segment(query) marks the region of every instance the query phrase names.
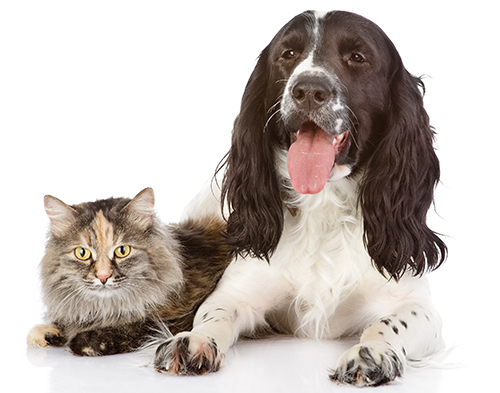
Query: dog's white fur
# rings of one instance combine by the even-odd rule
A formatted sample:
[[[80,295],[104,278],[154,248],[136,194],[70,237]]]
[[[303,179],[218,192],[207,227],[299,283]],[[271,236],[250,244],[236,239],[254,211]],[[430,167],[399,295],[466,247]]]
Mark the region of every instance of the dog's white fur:
[[[302,195],[290,190],[295,199],[285,201],[292,209],[285,209],[284,226],[278,246],[269,262],[257,259],[237,257],[227,269],[214,293],[202,304],[196,315],[192,332],[183,332],[164,344],[170,347],[161,370],[182,374],[183,367],[179,362],[200,359],[200,369],[216,370],[231,345],[243,334],[251,334],[260,327],[269,325],[274,329],[304,337],[311,337],[331,339],[361,334],[360,342],[343,355],[330,376],[334,381],[362,386],[374,386],[387,383],[403,375],[405,365],[421,361],[443,349],[444,345],[441,333],[441,321],[431,302],[426,277],[412,277],[411,270],[398,281],[386,279],[373,265],[364,243],[363,220],[358,201],[359,181],[362,175],[350,176],[351,168],[346,165],[335,165],[323,191],[314,195]],[[220,213],[220,178],[206,187],[187,207],[184,218]],[[281,105],[281,115],[285,118],[292,101],[290,90],[295,77],[303,72],[322,72],[313,64],[311,55],[297,66],[287,83]],[[281,179],[289,179],[286,163],[287,151],[277,151],[277,167]],[[334,110],[344,107],[338,100]],[[225,217],[230,216],[226,208]]]
[[[361,216],[357,208],[357,178],[344,178],[327,184],[323,192],[315,195],[300,195],[294,203],[299,212],[295,217],[286,210],[284,230],[278,248],[269,263],[257,259],[237,257],[228,268],[215,291],[202,305],[196,315],[192,332],[180,334],[176,339],[191,338],[190,349],[196,350],[203,341],[214,341],[222,357],[241,334],[250,334],[259,327],[269,324],[282,331],[295,334],[300,337],[332,338],[362,334],[360,344],[347,352],[340,360],[336,371],[337,379],[354,367],[364,368],[366,362],[359,355],[360,347],[368,347],[381,368],[390,368],[396,366],[384,360],[388,351],[396,354],[402,365],[411,361],[420,361],[442,349],[444,345],[441,334],[441,321],[431,302],[426,278],[406,275],[398,282],[386,279],[374,268],[363,244]],[[220,193],[217,183],[213,181],[186,208],[185,217],[193,217],[202,214],[220,212]],[[370,385],[370,381],[359,373],[357,385]]]

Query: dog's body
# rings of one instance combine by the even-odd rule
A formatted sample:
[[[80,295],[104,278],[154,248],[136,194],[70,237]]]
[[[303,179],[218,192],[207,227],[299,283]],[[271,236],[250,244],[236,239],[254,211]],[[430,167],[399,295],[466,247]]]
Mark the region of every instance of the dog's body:
[[[195,216],[225,209],[228,220],[228,240],[239,255],[226,271],[216,290],[198,310],[192,332],[181,333],[158,348],[155,366],[158,370],[181,374],[215,372],[228,348],[242,334],[248,334],[263,326],[306,337],[334,338],[361,333],[360,343],[345,353],[330,376],[335,381],[363,386],[374,386],[387,383],[402,375],[406,364],[424,359],[443,348],[440,319],[432,305],[424,272],[440,265],[446,256],[446,245],[426,226],[425,219],[439,175],[439,165],[432,146],[433,137],[418,89],[419,81],[405,70],[392,43],[376,25],[357,15],[341,12],[323,14],[307,12],[296,17],[283,28],[263,52],[247,86],[233,134],[233,141],[221,189],[215,184],[203,191],[188,207],[188,215]]]

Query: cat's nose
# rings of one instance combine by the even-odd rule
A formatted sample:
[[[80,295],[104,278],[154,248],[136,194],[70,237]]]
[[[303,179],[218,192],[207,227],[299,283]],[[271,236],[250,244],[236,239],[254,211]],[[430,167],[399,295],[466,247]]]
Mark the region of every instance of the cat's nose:
[[[109,274],[100,274],[102,275],[97,275],[97,278],[100,280],[103,285],[105,285],[107,281],[110,276]]]

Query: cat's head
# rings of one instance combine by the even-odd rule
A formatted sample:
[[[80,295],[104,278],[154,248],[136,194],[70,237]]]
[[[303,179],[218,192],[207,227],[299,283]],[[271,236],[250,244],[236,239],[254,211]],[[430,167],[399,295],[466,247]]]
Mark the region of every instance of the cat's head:
[[[181,263],[177,243],[164,225],[159,222],[154,213],[154,194],[152,189],[146,188],[131,200],[124,198],[112,198],[70,206],[52,196],[44,196],[45,209],[50,221],[50,230],[45,255],[41,263],[42,289],[49,316],[52,320],[86,324],[98,323],[102,321],[112,324],[116,320],[136,319],[145,316],[148,310],[168,301],[168,296],[177,290],[182,281]]]

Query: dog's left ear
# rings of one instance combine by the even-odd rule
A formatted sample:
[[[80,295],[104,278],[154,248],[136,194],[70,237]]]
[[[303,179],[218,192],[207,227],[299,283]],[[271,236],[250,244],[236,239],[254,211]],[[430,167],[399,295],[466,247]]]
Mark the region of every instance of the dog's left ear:
[[[426,225],[426,216],[432,202],[434,190],[440,176],[439,162],[433,147],[434,133],[429,124],[429,118],[423,106],[423,96],[419,89],[424,87],[422,81],[406,71],[399,59],[399,68],[394,75],[391,86],[391,96],[390,111],[386,127],[374,152],[367,165],[360,189],[360,202],[364,220],[365,242],[368,251],[375,265],[380,272],[397,280],[409,269],[417,276],[442,264],[446,258],[447,250],[445,243]]]
[[[248,82],[242,99],[241,110],[235,121],[232,137],[232,144],[225,163],[226,169],[222,187],[222,205],[227,204],[231,212],[227,224],[227,239],[229,243],[238,254],[244,255],[248,254],[254,257],[268,259],[275,249],[280,239],[283,227],[283,210],[278,179],[275,169],[275,153],[273,149],[276,145],[273,134],[266,126],[268,116],[266,104],[266,95],[268,91],[268,66],[269,46],[262,53],[254,70]]]

